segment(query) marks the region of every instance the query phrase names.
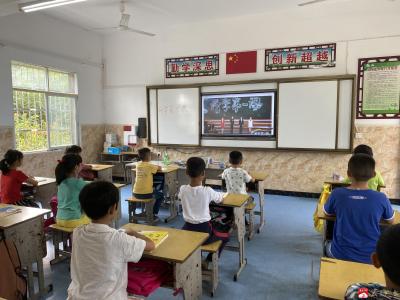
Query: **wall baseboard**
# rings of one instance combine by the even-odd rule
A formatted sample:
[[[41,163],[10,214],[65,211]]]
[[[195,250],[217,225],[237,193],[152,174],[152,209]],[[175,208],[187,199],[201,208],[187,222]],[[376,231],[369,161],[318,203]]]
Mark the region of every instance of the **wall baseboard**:
[[[292,196],[297,197],[314,198],[318,198],[320,197],[320,193],[300,192],[296,191],[292,191],[276,190],[266,189],[265,192],[267,194],[273,195]],[[392,198],[390,198],[391,203],[396,205],[400,205],[400,199]]]

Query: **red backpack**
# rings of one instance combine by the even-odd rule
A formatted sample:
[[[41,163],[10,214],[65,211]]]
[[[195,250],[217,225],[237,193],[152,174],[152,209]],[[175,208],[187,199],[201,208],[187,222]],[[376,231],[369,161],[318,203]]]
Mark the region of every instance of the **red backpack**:
[[[1,238],[0,243],[0,297],[4,298],[8,300],[21,300],[27,298],[27,283],[25,278],[22,274],[21,269],[21,264],[19,255],[14,243],[14,242]]]

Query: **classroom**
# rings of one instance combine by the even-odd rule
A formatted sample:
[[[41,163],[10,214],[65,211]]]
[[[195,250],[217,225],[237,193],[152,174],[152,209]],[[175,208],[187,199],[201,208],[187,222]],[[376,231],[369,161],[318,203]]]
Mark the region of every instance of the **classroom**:
[[[400,299],[400,242],[400,181],[400,0],[96,0],[0,0],[0,265],[0,299],[45,299],[49,300],[118,299],[162,300],[239,299],[269,300],[282,299]]]

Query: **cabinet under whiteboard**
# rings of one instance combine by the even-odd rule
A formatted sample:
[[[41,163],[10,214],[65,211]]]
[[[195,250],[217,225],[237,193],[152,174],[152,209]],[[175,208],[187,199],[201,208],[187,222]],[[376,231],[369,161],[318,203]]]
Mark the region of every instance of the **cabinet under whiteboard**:
[[[275,98],[276,92],[266,92],[240,93],[206,95],[202,95],[202,135],[205,136],[250,137],[266,137],[270,138],[275,136],[275,115],[274,111],[275,105]]]

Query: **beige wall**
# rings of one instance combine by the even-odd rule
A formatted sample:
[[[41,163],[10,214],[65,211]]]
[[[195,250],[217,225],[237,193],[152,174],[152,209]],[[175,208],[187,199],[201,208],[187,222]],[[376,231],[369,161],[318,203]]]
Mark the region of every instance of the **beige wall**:
[[[339,173],[345,176],[347,168],[347,162],[351,155],[347,154],[308,152],[280,151],[242,151],[244,156],[244,168],[251,170],[260,170],[268,172],[268,178],[266,182],[266,189],[272,189],[290,191],[313,192],[320,192],[324,179],[332,175],[333,172]],[[377,165],[376,169],[381,171],[387,187],[383,191],[391,198],[400,199],[400,126],[372,126],[358,125],[355,130],[360,133],[363,137],[354,140],[354,145],[365,143],[369,145],[373,148]],[[229,150],[208,149],[171,149],[167,149],[171,159],[178,159],[185,160],[191,156],[201,156],[212,157],[213,159],[227,162],[229,153]],[[157,151],[165,150],[162,148],[153,148]]]
[[[54,170],[57,164],[57,160],[61,158],[63,154],[63,151],[48,151],[50,152],[30,153],[24,154],[24,162],[21,169],[29,175],[33,176],[50,177],[54,177]],[[83,152],[82,154],[84,162],[97,162],[99,155],[103,148],[104,136],[104,125],[81,125],[81,136]],[[14,147],[14,133],[12,127],[0,126],[0,151],[1,159],[7,150]]]

